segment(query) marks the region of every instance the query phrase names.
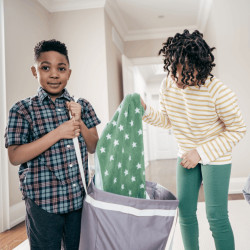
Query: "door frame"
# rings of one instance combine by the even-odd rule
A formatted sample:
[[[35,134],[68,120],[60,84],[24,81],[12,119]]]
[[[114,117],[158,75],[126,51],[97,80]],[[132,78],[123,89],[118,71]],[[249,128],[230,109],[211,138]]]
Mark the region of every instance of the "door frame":
[[[0,233],[10,228],[10,215],[9,194],[9,183],[8,164],[8,160],[7,151],[5,148],[5,144],[3,138],[1,138],[0,143],[1,143],[0,154],[1,173],[0,176]],[[5,131],[5,127],[7,123],[7,113],[6,90],[6,82],[5,59],[5,46],[4,11],[4,4],[3,0],[0,0],[0,109],[2,120],[0,124],[0,131],[1,137],[3,136]]]

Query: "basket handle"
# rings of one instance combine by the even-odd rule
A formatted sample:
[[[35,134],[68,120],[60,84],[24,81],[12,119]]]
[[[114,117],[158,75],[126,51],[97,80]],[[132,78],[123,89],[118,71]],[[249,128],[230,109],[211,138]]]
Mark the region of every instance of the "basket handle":
[[[78,137],[74,137],[76,138],[73,138],[73,142],[76,154],[78,164],[83,184],[86,195],[87,195],[87,188],[85,176],[82,160],[80,150],[79,144]],[[70,117],[71,120],[72,116],[69,111]],[[72,96],[73,101],[74,100],[74,96]],[[77,97],[76,101],[76,103],[78,99]]]

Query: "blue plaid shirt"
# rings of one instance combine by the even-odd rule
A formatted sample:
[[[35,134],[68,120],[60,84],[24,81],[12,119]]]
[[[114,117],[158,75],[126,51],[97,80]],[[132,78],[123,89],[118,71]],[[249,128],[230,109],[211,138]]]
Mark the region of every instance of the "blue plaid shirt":
[[[25,163],[21,164],[19,169],[20,189],[23,195],[23,198],[27,197],[33,200],[39,206],[47,212],[61,214],[82,208],[84,191],[73,143],[73,139],[64,139],[59,141],[37,157]],[[5,139],[5,146],[26,144],[36,140],[55,129],[61,124],[69,120],[69,113],[66,107],[66,101],[72,100],[66,89],[62,95],[53,102],[46,92],[40,87],[37,95],[18,102],[10,109],[8,124],[6,128]],[[84,99],[79,99],[78,102],[82,107],[82,120],[88,128],[96,127],[100,122],[91,104]],[[88,157],[86,144],[81,134],[79,140],[85,173],[87,182],[88,176]]]

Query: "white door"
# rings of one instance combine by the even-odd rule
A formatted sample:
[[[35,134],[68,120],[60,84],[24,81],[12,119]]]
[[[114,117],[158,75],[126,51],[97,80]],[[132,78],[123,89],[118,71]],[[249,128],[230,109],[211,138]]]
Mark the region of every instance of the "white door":
[[[122,67],[123,85],[123,95],[124,97],[128,94],[134,93],[135,92],[134,77],[134,66],[128,58],[124,55],[122,55]]]
[[[173,133],[171,129],[167,129],[159,128],[154,126],[150,126],[149,131],[149,136],[148,134],[149,140],[151,145],[149,146],[151,153],[150,151],[151,160],[164,159],[170,159],[177,158],[178,148],[178,146]],[[159,95],[152,95],[151,98],[151,106],[158,110],[159,107]]]
[[[123,94],[124,98],[127,94],[131,94],[135,92],[135,80],[134,73],[135,75],[134,67],[133,63],[124,55],[122,55],[122,65],[123,85]],[[147,167],[149,163],[148,162],[149,157],[148,154],[148,144],[147,135],[148,135],[147,131],[147,127],[143,121],[143,131],[144,151],[144,156],[145,166]],[[144,98],[145,98],[145,96],[141,96]]]

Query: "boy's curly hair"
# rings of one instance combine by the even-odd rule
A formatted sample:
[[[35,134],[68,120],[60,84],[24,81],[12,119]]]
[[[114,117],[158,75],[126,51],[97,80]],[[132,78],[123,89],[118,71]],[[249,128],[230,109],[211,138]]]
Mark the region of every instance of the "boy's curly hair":
[[[52,40],[43,40],[38,43],[35,47],[34,50],[34,58],[36,62],[39,58],[41,54],[41,53],[49,51],[55,51],[59,53],[64,55],[66,58],[68,63],[69,63],[68,52],[66,45],[63,43],[54,39],[50,39]]]
[[[210,73],[215,65],[214,60],[214,56],[212,52],[215,48],[210,48],[207,44],[203,38],[203,34],[196,30],[192,33],[185,29],[182,34],[178,33],[173,37],[169,37],[165,43],[163,43],[163,48],[159,52],[159,56],[161,53],[164,57],[164,70],[168,71],[168,75],[171,73],[174,77],[174,78],[178,80],[176,75],[177,69],[177,65],[180,64],[183,66],[182,73],[182,80],[183,84],[188,85],[188,81],[191,80],[192,84],[197,80],[198,86],[203,85],[205,81],[210,74],[212,79],[213,75]],[[195,69],[198,72],[195,80],[194,73]]]

